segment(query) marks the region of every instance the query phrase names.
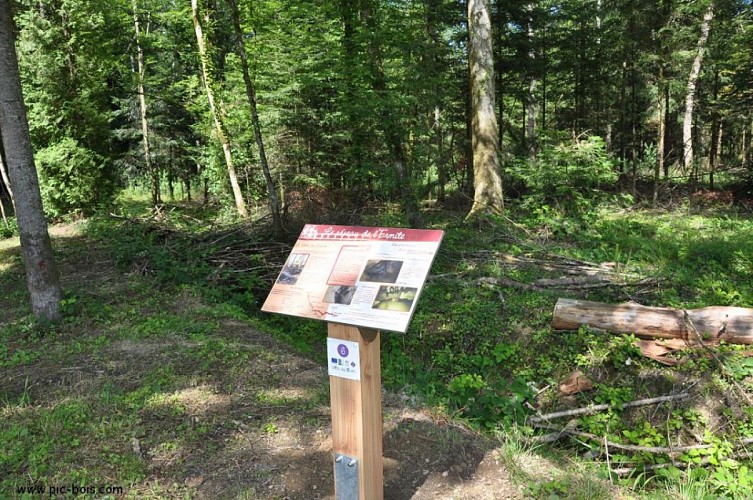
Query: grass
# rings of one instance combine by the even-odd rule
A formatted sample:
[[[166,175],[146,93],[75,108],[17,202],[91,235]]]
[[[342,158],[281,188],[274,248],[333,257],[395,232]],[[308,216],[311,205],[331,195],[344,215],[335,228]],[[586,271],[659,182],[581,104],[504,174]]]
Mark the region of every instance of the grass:
[[[30,318],[14,244],[4,241],[0,280],[5,283],[0,328],[0,412],[0,497],[26,497],[19,489],[69,485],[122,486],[130,498],[192,497],[197,486],[179,479],[200,458],[193,450],[197,448],[203,453],[221,449],[224,433],[214,434],[225,417],[253,423],[259,417],[258,430],[263,434],[270,404],[280,415],[280,428],[314,426],[303,413],[323,402],[325,389],[321,382],[288,389],[271,375],[275,370],[291,368],[291,359],[271,345],[260,345],[257,338],[247,338],[243,332],[251,320],[233,303],[204,301],[204,291],[189,279],[175,286],[169,277],[133,273],[122,252],[133,250],[132,234],[121,235],[123,239],[106,241],[100,221],[93,221],[84,233],[56,239],[54,244],[67,281],[64,305],[65,321],[53,327],[37,327]],[[157,482],[147,463],[163,465]]]
[[[304,358],[313,370],[323,358],[325,331],[322,323],[259,313],[259,306],[290,247],[271,246],[267,229],[219,222],[193,207],[176,207],[147,217],[145,204],[123,199],[122,218],[93,218],[79,231],[55,239],[55,249],[67,280],[63,324],[42,328],[30,320],[15,240],[0,240],[0,306],[0,412],[0,491],[16,491],[20,486],[76,483],[125,486],[131,497],[190,497],[198,491],[192,470],[211,453],[225,460],[242,458],[244,438],[282,442],[297,433],[312,433],[323,424],[327,393],[322,380],[291,386],[288,373]],[[684,208],[667,213],[644,210],[605,210],[567,231],[552,231],[545,221],[527,220],[524,225],[489,217],[466,225],[461,214],[437,211],[427,214],[429,226],[447,231],[438,257],[407,334],[384,334],[382,368],[386,387],[491,436],[502,435],[499,458],[532,498],[555,498],[610,497],[615,491],[658,499],[688,494],[744,497],[753,490],[724,488],[723,476],[705,482],[679,468],[672,474],[609,480],[604,464],[574,458],[585,449],[577,440],[561,439],[556,446],[532,446],[534,431],[523,424],[534,404],[540,411],[653,396],[695,383],[694,397],[687,407],[616,410],[578,419],[579,429],[628,444],[661,445],[696,439],[715,444],[722,460],[711,472],[727,471],[740,483],[748,480],[742,461],[732,462],[723,441],[753,436],[753,416],[748,408],[717,404],[733,383],[710,360],[698,355],[681,368],[662,368],[638,355],[629,337],[610,336],[587,330],[566,334],[551,331],[552,308],[559,295],[609,302],[634,299],[646,304],[689,308],[710,305],[753,306],[753,220],[746,214],[731,212],[690,213]],[[595,262],[615,262],[621,269],[659,280],[651,289],[607,288],[584,292],[560,291],[538,292],[478,284],[481,278],[507,278],[526,283],[560,274],[534,265],[512,265],[502,257],[541,259],[552,255]],[[749,394],[753,368],[738,348],[725,348],[720,352],[733,377]],[[556,385],[577,367],[594,381],[595,390],[563,399]],[[264,498],[261,485],[275,475],[261,466],[234,490],[239,497]],[[641,466],[667,457],[615,455],[612,463]],[[386,212],[363,223],[385,225],[397,216]],[[522,462],[539,463],[539,470],[520,467]],[[263,331],[261,340],[247,331]]]

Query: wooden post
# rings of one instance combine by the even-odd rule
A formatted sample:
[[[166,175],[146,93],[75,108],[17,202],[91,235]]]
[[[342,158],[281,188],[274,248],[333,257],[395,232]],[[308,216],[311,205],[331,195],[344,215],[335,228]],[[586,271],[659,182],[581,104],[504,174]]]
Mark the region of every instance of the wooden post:
[[[382,443],[382,417],[380,355],[380,331],[339,324],[328,323],[328,337],[358,343],[360,358],[360,380],[352,380],[330,375],[333,451],[335,455],[341,454],[356,460],[358,469],[358,500],[380,500],[384,499]],[[341,500],[357,500],[345,497],[342,491],[338,492],[337,464],[335,464],[336,499]]]

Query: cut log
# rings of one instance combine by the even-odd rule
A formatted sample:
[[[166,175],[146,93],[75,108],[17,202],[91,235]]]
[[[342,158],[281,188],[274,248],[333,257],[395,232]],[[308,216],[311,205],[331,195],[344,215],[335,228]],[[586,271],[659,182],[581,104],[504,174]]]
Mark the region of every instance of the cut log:
[[[695,344],[697,339],[685,320],[685,315],[705,341],[713,342],[721,340],[734,344],[753,344],[753,309],[737,307],[713,306],[697,309],[685,310],[662,307],[649,307],[634,303],[610,304],[559,298],[555,306],[552,325],[555,330],[577,330],[580,326],[585,325],[614,333],[634,333],[638,338],[651,339],[682,339]]]

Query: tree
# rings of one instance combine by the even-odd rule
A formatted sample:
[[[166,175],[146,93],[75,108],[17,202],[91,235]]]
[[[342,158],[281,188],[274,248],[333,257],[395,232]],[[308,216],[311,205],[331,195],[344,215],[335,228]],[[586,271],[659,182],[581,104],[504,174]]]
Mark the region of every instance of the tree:
[[[484,212],[501,214],[504,209],[502,183],[499,170],[498,147],[498,129],[495,111],[495,87],[491,24],[491,17],[488,0],[468,0],[469,55],[470,79],[472,106],[472,136],[474,187],[474,202],[468,217]]]
[[[114,57],[116,44],[120,39],[119,8],[111,9],[112,0],[37,0],[33,2],[14,2],[20,7],[14,16],[18,27],[17,50],[32,146],[37,155],[46,151],[52,156],[66,156],[73,161],[62,168],[47,169],[45,164],[36,159],[45,211],[49,214],[62,215],[71,209],[82,212],[90,212],[112,199],[117,181],[113,162],[116,158],[111,127],[113,119],[113,98],[120,90],[120,76],[124,74],[119,57]],[[73,163],[80,157],[83,152],[84,164]],[[74,152],[69,149],[69,145],[76,145]],[[84,198],[84,192],[94,197]],[[65,201],[59,206],[56,200]]]
[[[243,196],[234,164],[227,130],[220,112],[215,102],[215,95],[213,87],[213,80],[209,66],[209,57],[199,15],[198,0],[191,0],[192,12],[201,68],[201,74],[211,112],[215,126],[217,137],[221,144],[231,185],[236,208],[239,215],[244,218],[248,216],[248,212]]]
[[[56,321],[62,318],[61,307],[62,293],[59,276],[52,252],[51,244],[44,215],[25,108],[15,47],[14,30],[9,0],[0,0],[0,132],[10,180],[15,192],[16,214],[32,309],[35,316],[48,321]]]
[[[282,235],[283,229],[280,210],[280,203],[277,194],[275,184],[271,176],[263,141],[257,108],[256,93],[249,72],[247,56],[240,23],[240,17],[237,0],[227,0],[231,10],[237,45],[246,93],[250,108],[253,127],[261,165],[267,187],[269,204],[274,228],[278,235]]]
[[[709,36],[710,27],[714,12],[714,3],[710,2],[704,15],[701,26],[701,34],[697,43],[697,50],[688,79],[683,124],[683,164],[686,169],[690,169],[694,161],[693,140],[693,121],[695,101],[697,84],[701,69],[702,62],[706,48],[706,44]]]
[[[534,30],[533,26],[534,8],[534,4],[527,4],[526,9],[527,14],[526,27],[527,41],[528,45],[529,73],[527,78],[528,82],[528,89],[526,101],[526,124],[525,129],[526,147],[529,158],[535,159],[536,155],[536,144],[537,140],[536,133],[536,124],[535,120],[536,112],[536,88],[538,84],[537,71],[535,70],[536,62],[536,53],[534,47]]]
[[[139,16],[139,7],[138,0],[132,0],[133,17],[135,34],[136,56],[137,65],[136,68],[137,91],[139,99],[139,105],[141,126],[142,140],[146,169],[150,179],[152,203],[154,206],[161,204],[160,176],[157,169],[152,160],[152,156],[150,150],[150,143],[149,124],[147,116],[147,107],[146,96],[144,86],[145,72],[144,55],[141,40],[141,30]],[[149,31],[148,23],[145,31]]]

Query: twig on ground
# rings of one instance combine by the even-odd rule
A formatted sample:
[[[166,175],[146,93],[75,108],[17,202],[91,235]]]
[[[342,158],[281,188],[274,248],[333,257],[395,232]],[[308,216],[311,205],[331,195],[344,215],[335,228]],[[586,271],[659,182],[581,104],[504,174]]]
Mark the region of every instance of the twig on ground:
[[[552,435],[569,435],[592,440],[598,442],[603,442],[605,447],[611,447],[617,449],[634,452],[641,452],[657,454],[666,454],[671,455],[691,451],[711,448],[716,445],[708,444],[702,444],[679,446],[670,446],[664,447],[652,446],[644,446],[616,443],[600,437],[594,434],[576,430],[568,427],[562,428],[546,424],[534,424],[536,427],[547,430],[551,430],[554,432],[543,436],[545,441],[549,441]],[[733,443],[733,447],[739,448],[753,443],[753,438],[746,438]]]
[[[634,467],[627,467],[612,469],[611,472],[621,477],[628,476],[635,472],[642,472],[656,470],[671,467],[706,465],[710,462],[712,457],[704,457],[698,462],[689,463],[679,460],[673,460],[669,462],[660,464],[651,464]],[[753,451],[742,451],[733,455],[733,457],[738,459],[743,458],[748,458],[753,457]]]
[[[655,404],[671,401],[676,401],[688,398],[691,395],[687,392],[681,392],[681,393],[631,401],[620,405],[608,404],[602,404],[551,413],[528,418],[528,422],[533,424],[567,416],[590,414],[609,409],[619,407],[624,408]]]

